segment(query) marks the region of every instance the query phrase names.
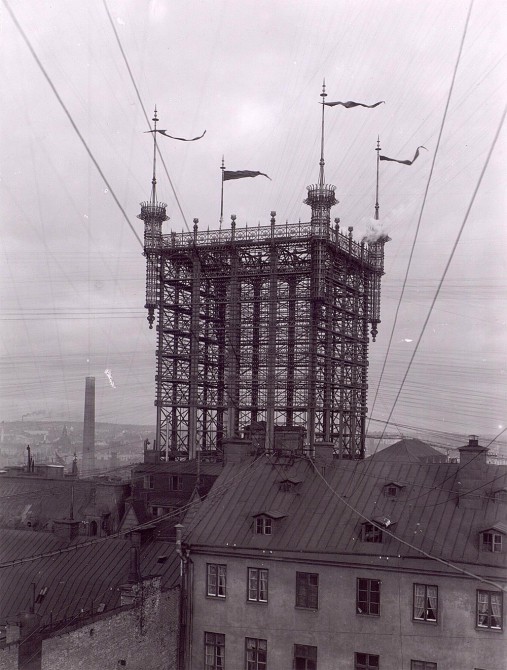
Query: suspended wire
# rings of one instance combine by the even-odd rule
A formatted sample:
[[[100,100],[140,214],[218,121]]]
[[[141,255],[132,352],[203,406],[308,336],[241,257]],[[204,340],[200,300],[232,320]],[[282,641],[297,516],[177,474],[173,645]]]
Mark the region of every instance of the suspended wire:
[[[450,103],[466,37],[474,0],[471,0],[469,6],[458,52],[449,89],[435,149],[420,210],[413,241],[411,247],[400,296],[398,301],[385,356],[383,364],[372,405],[372,412],[374,411],[377,395],[381,386],[383,376],[389,355],[398,319],[400,307],[403,299],[408,277],[424,211],[438,153]]]
[[[195,507],[199,507],[202,502],[200,498],[196,500],[191,501],[177,510],[172,511],[143,523],[132,527],[126,530],[120,531],[104,537],[79,543],[71,546],[52,551],[8,561],[0,563],[0,569],[30,562],[37,560],[75,551],[90,546],[130,534],[136,531],[151,527],[159,524],[163,521],[181,518],[181,513]],[[232,483],[238,481],[237,483],[241,482],[252,474],[262,462],[262,455],[249,462],[245,469],[224,482],[222,486],[214,487],[205,498],[212,500],[226,492]]]
[[[142,248],[143,244],[135,229],[130,222],[129,218],[106,177],[94,155],[80,131],[78,127],[50,77],[36,53],[31,43],[26,34],[23,30],[9,4],[8,0],[2,0],[10,16],[27,47],[59,103],[66,116],[88,155],[108,189],[128,225]]]
[[[310,461],[315,472],[332,494],[345,506],[362,519],[370,523],[383,533],[427,558],[438,562],[450,568],[479,581],[493,586],[501,591],[507,592],[507,588],[505,588],[499,584],[458,566],[451,562],[431,554],[401,538],[381,525],[375,523],[371,518],[366,516],[340,495],[329,483],[319,470],[314,462]]]
[[[503,113],[481,172],[464,217],[442,275],[433,299],[414,348],[408,365],[404,375],[388,418],[390,420],[399,397],[401,393],[412,364],[432,313],[435,304],[458,245],[463,231],[474,203],[485,173],[499,136],[507,113],[507,106],[505,106]]]

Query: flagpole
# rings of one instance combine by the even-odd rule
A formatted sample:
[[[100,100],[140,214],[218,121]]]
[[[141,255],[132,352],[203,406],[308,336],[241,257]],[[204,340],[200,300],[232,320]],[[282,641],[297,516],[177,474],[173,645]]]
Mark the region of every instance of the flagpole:
[[[376,167],[376,193],[375,212],[374,216],[375,220],[379,220],[379,172],[380,152],[381,148],[380,147],[380,140],[378,135],[377,146],[375,150],[377,152]]]
[[[322,92],[320,95],[322,98],[322,110],[321,133],[321,153],[320,162],[319,181],[319,185],[323,186],[325,181],[324,174],[324,119],[325,97],[327,97],[326,91],[325,78],[323,81]]]
[[[222,156],[222,163],[221,168],[220,168],[222,172],[221,187],[221,198],[220,219],[220,228],[221,228],[223,221],[223,195],[224,175],[225,167],[224,160],[224,156]]]

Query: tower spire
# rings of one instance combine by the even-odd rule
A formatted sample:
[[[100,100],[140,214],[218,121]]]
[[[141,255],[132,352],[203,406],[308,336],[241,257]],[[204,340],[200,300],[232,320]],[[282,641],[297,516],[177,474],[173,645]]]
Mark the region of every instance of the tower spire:
[[[324,77],[322,88],[322,92],[320,95],[322,99],[322,107],[321,130],[321,153],[319,165],[319,186],[324,186],[325,181],[324,168],[325,164],[324,157],[324,130],[325,128],[324,123],[325,119],[324,115],[325,105],[325,97],[327,97],[325,79]]]
[[[158,276],[159,252],[162,242],[162,223],[169,219],[166,215],[166,204],[157,200],[156,186],[157,182],[156,177],[157,131],[157,123],[158,119],[156,106],[153,119],[154,127],[152,132],[154,144],[153,151],[153,167],[152,184],[150,200],[141,203],[141,212],[137,217],[144,221],[144,254],[147,260],[146,273],[146,301],[145,306],[148,311],[148,320],[150,329],[154,326],[154,311],[157,307],[158,301]]]
[[[157,124],[158,118],[156,104],[154,110],[154,115],[152,120],[154,124],[154,128],[152,133],[153,137],[154,144],[153,151],[153,167],[152,186],[150,204],[155,205],[157,201],[156,192],[156,182],[157,184],[156,175],[156,163],[157,141]]]
[[[376,192],[375,211],[374,216],[375,220],[379,220],[379,170],[380,150],[381,152],[380,144],[380,140],[378,135],[377,142],[377,146],[375,150],[377,152],[376,167]]]
[[[325,163],[324,158],[324,113],[326,90],[325,79],[323,82],[321,95],[322,101],[321,130],[321,148],[319,166],[319,176],[317,184],[313,184],[307,187],[308,195],[304,202],[312,208],[311,221],[313,233],[326,237],[328,233],[330,222],[330,211],[332,206],[337,203],[335,195],[335,186],[326,184],[324,170]]]

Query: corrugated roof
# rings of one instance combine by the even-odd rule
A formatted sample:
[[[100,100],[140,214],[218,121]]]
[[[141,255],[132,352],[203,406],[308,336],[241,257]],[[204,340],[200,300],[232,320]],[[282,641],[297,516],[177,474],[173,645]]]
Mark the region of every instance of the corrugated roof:
[[[81,546],[78,542],[74,551],[37,559],[29,562],[0,569],[0,624],[29,608],[32,601],[32,583],[35,583],[36,595],[47,586],[47,593],[43,601],[35,606],[35,612],[42,617],[41,625],[74,618],[83,610],[95,613],[100,603],[105,603],[106,611],[119,605],[119,586],[127,582],[130,556],[130,542],[124,538],[114,539],[105,539],[89,546]],[[19,558],[52,552],[69,546],[69,544],[50,533],[40,533],[20,530],[0,529],[0,563],[6,563]],[[149,541],[140,548],[141,575],[161,575],[163,589],[175,586],[179,579],[179,559],[173,542]],[[160,564],[158,558],[163,555],[169,558]]]
[[[396,521],[394,535],[437,557],[453,561],[505,566],[507,554],[480,552],[479,533],[486,520],[494,522],[507,520],[507,504],[491,501],[488,493],[491,487],[507,483],[507,466],[488,466],[488,477],[496,482],[471,495],[482,495],[481,510],[458,504],[459,465],[450,463],[399,462],[390,460],[340,461],[318,466],[329,486],[322,479],[309,460],[302,459],[289,466],[263,456],[256,462],[250,461],[239,464],[227,464],[215,485],[216,490],[225,492],[214,495],[213,489],[185,533],[186,541],[195,548],[233,547],[247,550],[261,548],[274,553],[311,553],[324,560],[340,560],[347,555],[378,557],[380,546],[383,556],[419,557],[418,552],[389,537],[382,545],[362,541],[360,530],[364,520],[385,517]],[[253,514],[273,508],[289,516],[274,521],[272,535],[256,536],[253,531]],[[394,481],[405,487],[396,498],[387,498],[383,493],[384,484]],[[279,480],[289,477],[303,480],[296,490],[280,491]],[[334,495],[334,490],[345,502]]]

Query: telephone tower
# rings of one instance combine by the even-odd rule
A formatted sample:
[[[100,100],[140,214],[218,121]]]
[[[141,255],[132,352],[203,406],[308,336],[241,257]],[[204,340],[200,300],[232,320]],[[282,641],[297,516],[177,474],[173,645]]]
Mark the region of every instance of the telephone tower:
[[[147,264],[146,307],[151,328],[157,310],[156,386],[157,430],[156,447],[160,460],[194,458],[197,450],[220,452],[224,437],[239,436],[247,426],[262,425],[265,430],[265,448],[269,451],[275,447],[275,426],[304,430],[306,448],[311,454],[317,442],[332,442],[338,458],[364,459],[369,329],[370,323],[374,340],[380,318],[380,280],[383,273],[385,235],[371,242],[354,241],[351,227],[344,233],[337,218],[331,224],[331,208],[336,204],[335,187],[324,182],[324,144],[323,133],[318,183],[307,187],[306,203],[312,208],[309,222],[277,224],[274,210],[267,226],[238,228],[233,214],[229,228],[200,232],[195,218],[192,232],[162,234],[162,222],[166,220],[166,205],[156,200],[155,153],[151,200],[142,204],[140,217],[145,223],[144,248]]]

